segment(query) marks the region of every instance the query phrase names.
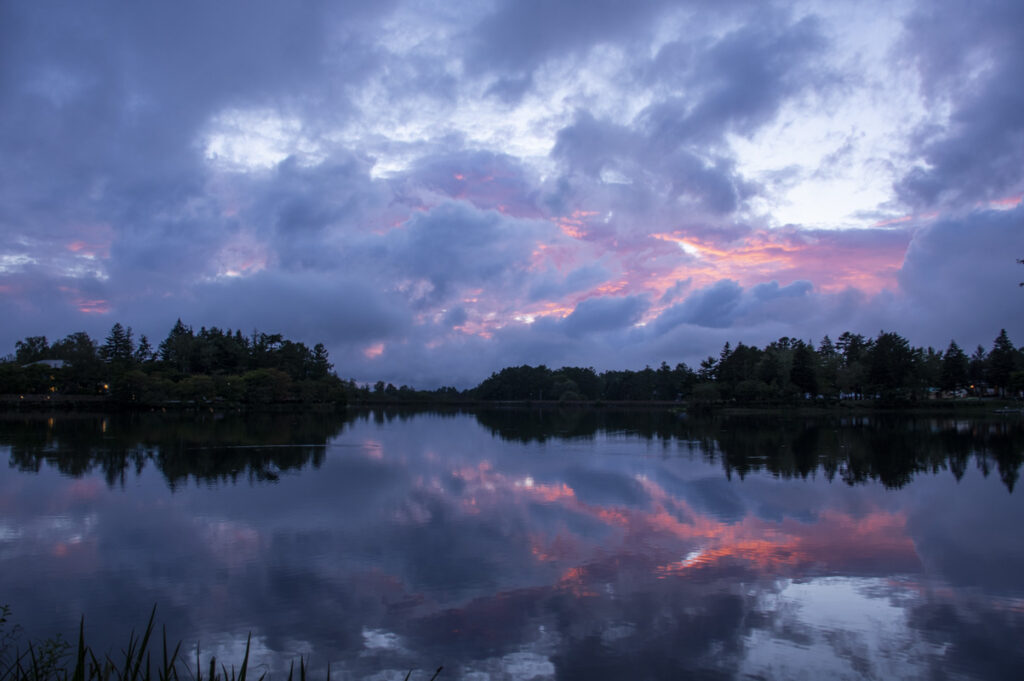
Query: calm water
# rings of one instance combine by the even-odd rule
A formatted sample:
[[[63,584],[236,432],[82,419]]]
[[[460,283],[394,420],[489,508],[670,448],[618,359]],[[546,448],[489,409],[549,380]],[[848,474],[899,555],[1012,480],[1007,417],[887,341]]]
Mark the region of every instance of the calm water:
[[[336,678],[402,679],[411,667],[422,680],[443,663],[443,679],[891,678],[1014,679],[1024,667],[1024,490],[1015,489],[1024,450],[1021,419],[682,417],[667,414],[495,411],[476,413],[371,413],[341,417],[182,418],[53,416],[0,418],[0,455],[10,463],[0,470],[0,603],[9,603],[27,638],[74,632],[82,613],[93,644],[120,650],[131,627],[142,627],[154,602],[170,637],[236,664],[249,631],[260,668],[275,672],[300,653]]]

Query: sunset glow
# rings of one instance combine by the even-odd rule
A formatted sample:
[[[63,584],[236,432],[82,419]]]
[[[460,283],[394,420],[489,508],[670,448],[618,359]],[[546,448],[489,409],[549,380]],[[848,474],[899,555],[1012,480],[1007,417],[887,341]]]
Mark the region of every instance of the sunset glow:
[[[329,4],[220,13],[209,7],[147,7],[126,15],[114,9],[20,3],[1,29],[8,78],[0,79],[0,158],[5,159],[0,234],[0,346],[34,334],[56,339],[80,329],[101,339],[117,320],[158,341],[179,317],[192,326],[264,330],[328,348],[338,373],[364,382],[469,387],[506,365],[592,366],[599,370],[698,362],[728,341],[764,345],[784,335],[814,341],[848,331],[870,336],[891,328],[919,347],[987,344],[1004,327],[1012,339],[1024,337],[1017,258],[1024,258],[1024,104],[1018,91],[1024,12],[1011,0],[978,6],[910,0],[882,6],[851,2],[751,2],[697,10],[684,3],[499,2],[469,6],[397,1],[350,11]],[[84,26],[94,38],[76,49]]]

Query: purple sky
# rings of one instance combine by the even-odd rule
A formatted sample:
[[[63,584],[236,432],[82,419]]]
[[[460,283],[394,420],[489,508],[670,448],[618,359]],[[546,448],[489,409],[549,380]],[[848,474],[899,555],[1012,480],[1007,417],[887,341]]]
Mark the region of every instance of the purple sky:
[[[83,329],[101,340],[117,320],[159,342],[179,317],[190,324],[279,332],[297,340],[326,343],[340,375],[428,387],[473,385],[503,366],[523,363],[624,368],[699,360],[727,341],[761,345],[786,334],[817,342],[825,333],[898,331],[916,345],[986,345],[1005,327],[1014,343],[1024,343],[1024,266],[1024,88],[1024,4],[1017,0],[830,2],[576,0],[304,2],[47,3],[13,0],[0,6],[0,355],[26,335],[60,336]]]

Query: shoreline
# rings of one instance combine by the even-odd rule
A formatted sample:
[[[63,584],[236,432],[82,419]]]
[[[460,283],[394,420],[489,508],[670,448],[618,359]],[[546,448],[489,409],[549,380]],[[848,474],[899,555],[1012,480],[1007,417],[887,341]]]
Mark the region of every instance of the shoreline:
[[[431,400],[427,401],[390,399],[342,403],[286,401],[257,404],[169,400],[161,403],[143,405],[120,402],[104,395],[74,395],[0,394],[0,412],[10,413],[50,411],[162,412],[245,413],[310,411],[321,412],[382,408],[411,409],[514,409],[629,410],[732,415],[782,414],[823,415],[856,413],[947,414],[961,414],[998,413],[1006,415],[1024,415],[1024,402],[1010,398],[976,398],[918,401],[895,404],[868,400],[814,401],[770,404],[704,403],[696,405],[685,401],[622,400],[618,401],[596,400]]]

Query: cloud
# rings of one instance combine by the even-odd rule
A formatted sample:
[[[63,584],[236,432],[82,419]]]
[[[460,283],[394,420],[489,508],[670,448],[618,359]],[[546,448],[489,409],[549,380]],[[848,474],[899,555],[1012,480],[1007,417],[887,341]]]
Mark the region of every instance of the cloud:
[[[691,324],[704,327],[721,328],[730,326],[739,307],[743,290],[735,280],[722,280],[709,286],[695,291],[685,301],[670,308],[660,316],[655,326],[663,332],[668,330],[679,324]]]
[[[653,61],[647,76],[662,84],[670,83],[676,86],[676,94],[654,104],[643,113],[644,123],[654,141],[671,149],[681,144],[718,140],[726,131],[748,134],[772,118],[786,99],[806,90],[827,87],[834,79],[819,58],[827,44],[820,22],[813,17],[805,17],[793,23],[766,11],[752,15],[750,22],[704,45],[673,42],[663,47]]]
[[[904,57],[915,64],[931,104],[949,108],[949,120],[920,126],[915,138],[915,149],[921,161],[897,183],[898,192],[909,204],[921,206],[956,205],[964,201],[992,201],[1024,194],[1024,182],[1019,161],[1024,151],[1024,122],[1019,113],[1024,106],[1024,93],[1009,84],[1024,78],[1024,47],[1018,37],[1024,28],[1024,7],[1015,2],[952,3],[922,5],[908,16],[903,44]]]
[[[480,211],[462,202],[446,202],[428,211],[414,214],[405,225],[372,242],[366,255],[383,260],[399,282],[407,279],[414,289],[418,280],[428,284],[421,294],[411,294],[414,299],[433,304],[449,300],[459,287],[488,285],[512,292],[518,291],[524,283],[536,240],[552,228],[545,223],[509,218],[495,211]]]
[[[458,7],[394,2],[307,3],[292,12],[267,3],[180,3],[173,8],[7,4],[0,24],[0,237],[1,347],[38,332],[57,337],[81,328],[101,337],[116,320],[159,338],[179,316],[189,324],[265,329],[328,345],[342,374],[418,385],[473,384],[508,363],[584,364],[600,369],[698,361],[726,341],[762,344],[782,335],[804,338],[894,328],[920,344],[989,343],[1001,327],[1024,339],[1015,311],[1023,177],[1019,96],[1021,10],[1014,2],[910,4],[902,16],[852,4],[679,3],[503,2]]]
[[[588,2],[579,0],[551,3],[539,0],[501,2],[495,11],[484,17],[472,31],[469,66],[475,72],[492,71],[502,75],[497,91],[509,95],[522,94],[535,69],[547,60],[584,50],[604,41],[617,42],[642,36],[653,29],[652,20],[667,4],[653,0],[645,0],[626,6],[613,0],[599,0]]]
[[[576,336],[589,333],[619,329],[630,326],[639,321],[643,314],[649,307],[649,301],[643,296],[630,296],[621,298],[593,298],[585,300],[578,304],[570,315],[563,320],[562,325],[569,336]]]
[[[1020,320],[1021,290],[1015,286],[1021,279],[1021,266],[1015,262],[1024,252],[1024,206],[1010,211],[981,211],[956,218],[941,220],[917,232],[907,250],[906,258],[899,276],[901,289],[909,296],[907,313],[912,324],[944,347],[942,333],[958,340],[961,345],[983,343],[988,347],[1000,328],[1006,328],[1018,344],[1024,340],[1024,325]]]

